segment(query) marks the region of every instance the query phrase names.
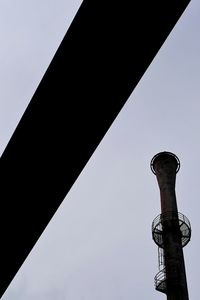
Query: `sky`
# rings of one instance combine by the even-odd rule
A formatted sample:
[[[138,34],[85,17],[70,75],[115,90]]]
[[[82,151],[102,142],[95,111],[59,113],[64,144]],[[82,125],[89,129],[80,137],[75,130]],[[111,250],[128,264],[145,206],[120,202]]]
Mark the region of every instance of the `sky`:
[[[159,191],[155,176],[150,169],[150,162],[153,156],[161,151],[170,151],[176,154],[181,162],[181,168],[177,175],[176,192],[179,211],[188,217],[192,226],[192,240],[184,249],[185,260],[190,300],[198,299],[199,291],[200,263],[198,256],[200,251],[199,230],[199,216],[200,204],[199,193],[200,143],[199,137],[200,123],[200,53],[200,4],[198,0],[192,0],[189,5],[158,53],[79,177],[3,296],[1,300],[48,300],[119,300],[146,299],[150,300],[165,299],[165,295],[154,290],[154,277],[158,271],[158,262],[157,247],[152,240],[151,223],[160,212]],[[9,140],[58,47],[80,4],[81,0],[1,0],[0,5],[0,37],[1,41],[0,54],[0,153],[2,154]]]

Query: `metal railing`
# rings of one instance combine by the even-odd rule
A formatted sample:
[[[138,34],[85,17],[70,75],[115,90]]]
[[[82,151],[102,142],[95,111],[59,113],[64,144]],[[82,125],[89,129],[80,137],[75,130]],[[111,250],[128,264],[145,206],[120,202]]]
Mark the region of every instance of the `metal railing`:
[[[166,221],[170,222],[174,221],[178,221],[179,229],[180,229],[182,246],[184,247],[190,240],[191,236],[191,227],[190,222],[187,217],[182,214],[183,213],[170,212],[166,212],[159,215],[153,220],[152,225],[152,233],[153,239],[158,246],[162,248],[163,248],[163,225]]]
[[[165,268],[165,264],[164,253],[164,249],[159,247],[158,248],[158,265],[159,271]]]
[[[166,293],[167,289],[166,273],[166,269],[165,268],[163,269],[157,273],[154,279],[155,287],[155,289],[161,292]]]

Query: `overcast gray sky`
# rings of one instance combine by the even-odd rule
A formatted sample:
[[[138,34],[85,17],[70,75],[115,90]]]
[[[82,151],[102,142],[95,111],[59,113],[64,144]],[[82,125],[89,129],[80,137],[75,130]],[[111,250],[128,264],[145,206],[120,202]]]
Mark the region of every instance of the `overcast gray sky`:
[[[74,185],[70,192],[2,298],[4,300],[36,300],[100,300],[165,299],[165,295],[155,291],[153,278],[158,271],[157,248],[151,237],[151,222],[160,212],[159,192],[155,176],[151,173],[149,165],[151,158],[157,153],[165,150],[174,152],[181,160],[181,168],[177,176],[177,199],[180,212],[184,213],[190,220],[192,225],[192,240],[184,250],[190,300],[199,299],[200,263],[198,257],[200,250],[199,232],[200,228],[199,223],[200,197],[199,193],[200,145],[199,135],[200,127],[200,40],[199,36],[200,22],[200,4],[198,0],[192,0],[187,9],[164,44],[96,151]],[[63,37],[81,2],[80,0],[1,0],[0,5],[0,37],[1,41],[0,56],[0,152],[2,153]]]

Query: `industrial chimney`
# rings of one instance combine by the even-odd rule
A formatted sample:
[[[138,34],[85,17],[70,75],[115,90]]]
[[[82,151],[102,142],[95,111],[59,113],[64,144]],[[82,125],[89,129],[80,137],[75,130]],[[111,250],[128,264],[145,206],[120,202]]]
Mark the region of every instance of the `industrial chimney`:
[[[168,152],[161,152],[154,156],[151,162],[151,170],[156,175],[160,191],[161,207],[161,214],[155,218],[152,224],[152,234],[154,242],[158,245],[159,272],[155,277],[155,289],[167,295],[167,300],[189,300],[187,285],[183,251],[183,247],[188,243],[191,237],[191,228],[189,220],[182,214],[178,212],[175,191],[176,174],[180,168],[180,161],[175,154]]]

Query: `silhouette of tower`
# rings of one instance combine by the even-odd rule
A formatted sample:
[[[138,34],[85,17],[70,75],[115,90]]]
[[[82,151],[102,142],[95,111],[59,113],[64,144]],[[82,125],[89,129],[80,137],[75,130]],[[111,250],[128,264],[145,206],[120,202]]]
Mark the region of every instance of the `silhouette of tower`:
[[[156,175],[160,191],[161,209],[161,214],[155,218],[152,224],[152,234],[154,242],[158,245],[158,250],[159,272],[155,277],[155,289],[167,295],[167,300],[189,300],[185,268],[183,252],[183,248],[189,241],[191,237],[191,228],[189,220],[182,214],[178,212],[175,191],[176,174],[180,168],[180,161],[175,154],[168,152],[161,152],[154,156],[151,162],[151,170]]]

